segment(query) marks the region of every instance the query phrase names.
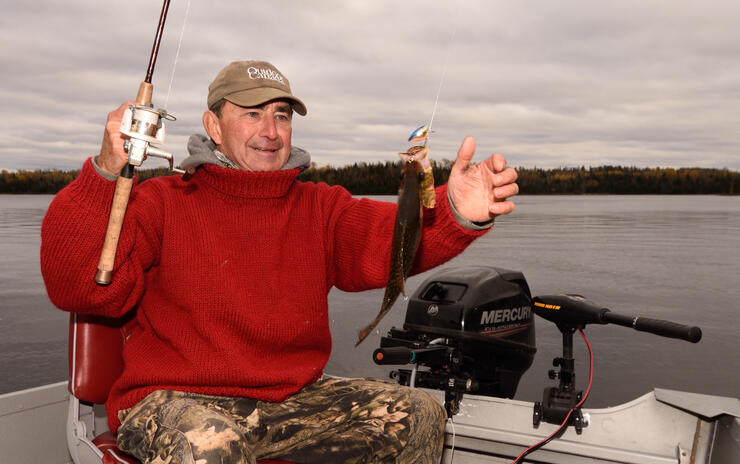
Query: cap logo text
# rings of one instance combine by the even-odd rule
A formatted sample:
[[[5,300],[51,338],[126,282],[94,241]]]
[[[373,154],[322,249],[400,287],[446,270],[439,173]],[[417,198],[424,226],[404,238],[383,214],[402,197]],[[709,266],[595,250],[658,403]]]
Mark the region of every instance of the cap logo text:
[[[277,81],[284,85],[284,80],[282,76],[278,73],[270,69],[265,69],[254,67],[249,67],[247,70],[248,74],[251,79],[267,79]]]

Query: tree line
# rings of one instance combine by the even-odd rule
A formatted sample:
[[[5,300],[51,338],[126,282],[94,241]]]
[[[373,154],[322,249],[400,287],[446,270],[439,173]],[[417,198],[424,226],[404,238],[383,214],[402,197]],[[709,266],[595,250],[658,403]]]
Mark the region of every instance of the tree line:
[[[645,168],[614,166],[545,169],[539,168],[518,168],[520,194],[724,194],[735,195],[740,193],[740,172],[724,169],[690,168]],[[379,163],[357,163],[338,167],[313,165],[299,175],[299,180],[305,181],[322,182],[332,185],[342,185],[355,195],[396,195],[400,180],[401,170],[399,161]],[[0,194],[55,194],[79,175],[79,170],[25,170],[13,171],[1,170],[0,175]],[[435,184],[439,185],[447,181],[453,163],[449,159],[439,162],[433,161]],[[153,177],[170,174],[167,168],[140,170],[138,174],[140,182]]]

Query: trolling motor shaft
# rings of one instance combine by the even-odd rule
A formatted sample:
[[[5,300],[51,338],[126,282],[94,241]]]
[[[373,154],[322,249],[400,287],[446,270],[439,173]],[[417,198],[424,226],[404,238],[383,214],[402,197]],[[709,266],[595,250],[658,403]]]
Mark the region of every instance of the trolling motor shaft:
[[[154,110],[151,103],[153,87],[151,81],[170,0],[164,1],[145,78],[140,84],[136,99],[136,105],[131,104],[125,112],[121,123],[120,132],[130,138],[123,143],[128,156],[128,161],[117,178],[115,191],[105,237],[94,281],[101,285],[107,285],[112,281],[115,256],[124,218],[134,179],[134,166],[140,166],[148,156],[152,156],[167,159],[171,170],[177,172],[183,172],[173,168],[173,155],[153,145],[163,144],[165,132],[163,119],[176,120],[164,110]]]
[[[541,421],[558,424],[563,422],[571,410],[574,410],[569,419],[568,424],[574,426],[577,434],[582,434],[582,429],[589,424],[584,418],[581,408],[577,406],[583,396],[583,392],[576,390],[575,369],[575,360],[573,356],[573,334],[577,328],[582,329],[584,327],[564,327],[558,326],[562,333],[563,349],[562,357],[554,357],[553,362],[553,367],[559,367],[559,371],[551,370],[548,373],[550,379],[559,378],[559,387],[549,387],[544,390],[542,402],[535,402],[533,414],[533,427],[538,428]]]

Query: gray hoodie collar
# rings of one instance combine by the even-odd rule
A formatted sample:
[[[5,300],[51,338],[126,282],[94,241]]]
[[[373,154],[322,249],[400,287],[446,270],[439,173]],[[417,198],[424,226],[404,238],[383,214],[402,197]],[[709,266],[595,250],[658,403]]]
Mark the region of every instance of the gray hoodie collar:
[[[211,164],[223,167],[230,167],[220,160],[216,153],[216,146],[210,139],[201,134],[192,134],[189,139],[187,146],[190,156],[183,161],[180,165],[181,168],[189,172],[194,172],[197,167],[203,164]],[[280,170],[286,170],[298,168],[302,171],[306,169],[310,166],[310,155],[306,150],[292,145],[290,155],[286,163]]]

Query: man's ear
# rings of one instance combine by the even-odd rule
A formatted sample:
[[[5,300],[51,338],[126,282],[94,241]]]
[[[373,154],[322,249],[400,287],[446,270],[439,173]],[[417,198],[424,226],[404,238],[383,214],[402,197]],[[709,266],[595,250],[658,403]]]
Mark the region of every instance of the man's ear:
[[[214,112],[210,110],[206,110],[203,114],[203,118],[202,119],[205,130],[209,137],[213,140],[216,145],[220,145],[222,141],[222,135],[221,130],[220,121],[218,117]]]

